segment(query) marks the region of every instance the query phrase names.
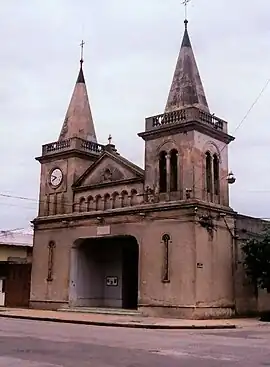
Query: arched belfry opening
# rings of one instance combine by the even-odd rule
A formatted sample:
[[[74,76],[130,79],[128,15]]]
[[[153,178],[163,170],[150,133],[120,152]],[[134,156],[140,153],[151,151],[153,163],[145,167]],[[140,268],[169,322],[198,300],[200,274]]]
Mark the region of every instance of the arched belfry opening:
[[[71,258],[69,301],[71,307],[89,307],[112,308],[137,309],[138,303],[138,275],[139,247],[135,236],[111,236],[84,238],[76,240],[72,249]]]
[[[212,174],[212,157],[210,152],[206,152],[205,159],[205,165],[206,173],[205,171],[206,177],[206,192],[211,196],[213,192]]]
[[[165,193],[167,190],[167,174],[166,157],[166,153],[167,152],[163,151],[159,154],[159,185],[160,193]]]
[[[220,192],[220,186],[219,163],[219,159],[216,153],[215,155],[214,153],[213,158],[213,172],[214,190],[214,194],[218,196]]]
[[[178,191],[178,151],[175,149],[173,149],[170,153],[170,191],[173,192]]]

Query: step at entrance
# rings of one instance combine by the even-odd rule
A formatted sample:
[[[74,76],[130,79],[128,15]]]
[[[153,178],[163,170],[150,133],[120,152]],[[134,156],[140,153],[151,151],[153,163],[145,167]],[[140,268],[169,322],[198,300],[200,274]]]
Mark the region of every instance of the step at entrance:
[[[122,309],[104,308],[84,307],[64,307],[59,309],[58,310],[58,311],[65,312],[70,312],[91,313],[100,314],[119,315],[137,316],[141,316],[141,312],[134,310]]]

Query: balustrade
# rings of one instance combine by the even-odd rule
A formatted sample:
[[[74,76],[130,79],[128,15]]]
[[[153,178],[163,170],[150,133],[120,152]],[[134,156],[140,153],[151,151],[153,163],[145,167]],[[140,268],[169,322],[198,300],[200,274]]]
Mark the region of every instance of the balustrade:
[[[146,119],[146,131],[158,128],[171,124],[178,124],[188,122],[197,121],[204,124],[208,125],[214,129],[226,132],[226,128],[227,122],[213,115],[203,111],[195,107],[188,107],[190,108],[181,109],[167,113],[162,114],[150,117]]]
[[[93,142],[74,137],[66,140],[54,142],[42,146],[42,154],[45,155],[54,153],[64,151],[71,149],[76,149],[83,150],[90,153],[95,154],[99,154],[104,150],[104,146],[100,144]]]

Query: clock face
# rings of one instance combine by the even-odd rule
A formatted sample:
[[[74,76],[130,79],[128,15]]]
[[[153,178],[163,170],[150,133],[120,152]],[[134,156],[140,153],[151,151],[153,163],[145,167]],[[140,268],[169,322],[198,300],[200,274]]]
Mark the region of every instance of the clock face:
[[[50,176],[50,182],[53,187],[56,187],[60,185],[62,181],[63,177],[63,175],[62,171],[58,168],[57,168],[53,170]]]

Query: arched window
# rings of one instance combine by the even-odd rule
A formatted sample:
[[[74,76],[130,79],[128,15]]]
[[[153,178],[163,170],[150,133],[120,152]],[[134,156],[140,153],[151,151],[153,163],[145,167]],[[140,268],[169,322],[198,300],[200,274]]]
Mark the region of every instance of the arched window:
[[[205,157],[206,175],[206,189],[207,193],[212,194],[213,190],[212,183],[212,158],[210,152],[207,152]]]
[[[100,195],[97,195],[95,199],[96,203],[96,210],[103,210],[102,205],[102,199]]]
[[[107,192],[107,194],[105,194],[104,199],[104,210],[106,210],[110,209],[110,196]]]
[[[166,158],[166,152],[164,151],[162,151],[159,156],[159,183],[160,193],[165,193],[167,190],[167,177]]]
[[[87,211],[91,211],[94,210],[94,201],[92,196],[89,196],[87,199]]]
[[[178,154],[177,150],[173,149],[170,153],[170,191],[177,191],[178,189]]]
[[[114,192],[112,195],[112,209],[119,208],[120,206],[119,194],[118,192]]]
[[[164,234],[162,237],[162,238],[164,254],[163,274],[162,279],[163,282],[168,282],[170,281],[169,274],[169,245],[170,237],[168,234]]]
[[[129,206],[128,197],[128,192],[124,190],[121,194],[122,196],[122,207],[126,207]]]
[[[81,199],[80,197],[79,206],[79,212],[83,212],[86,211],[86,201],[84,197],[82,197]]]
[[[137,191],[134,189],[132,189],[131,192],[131,198],[130,205],[133,206],[137,204]]]
[[[213,157],[213,169],[214,187],[214,193],[215,195],[219,195],[220,191],[219,171],[219,160],[217,154],[214,154]]]

